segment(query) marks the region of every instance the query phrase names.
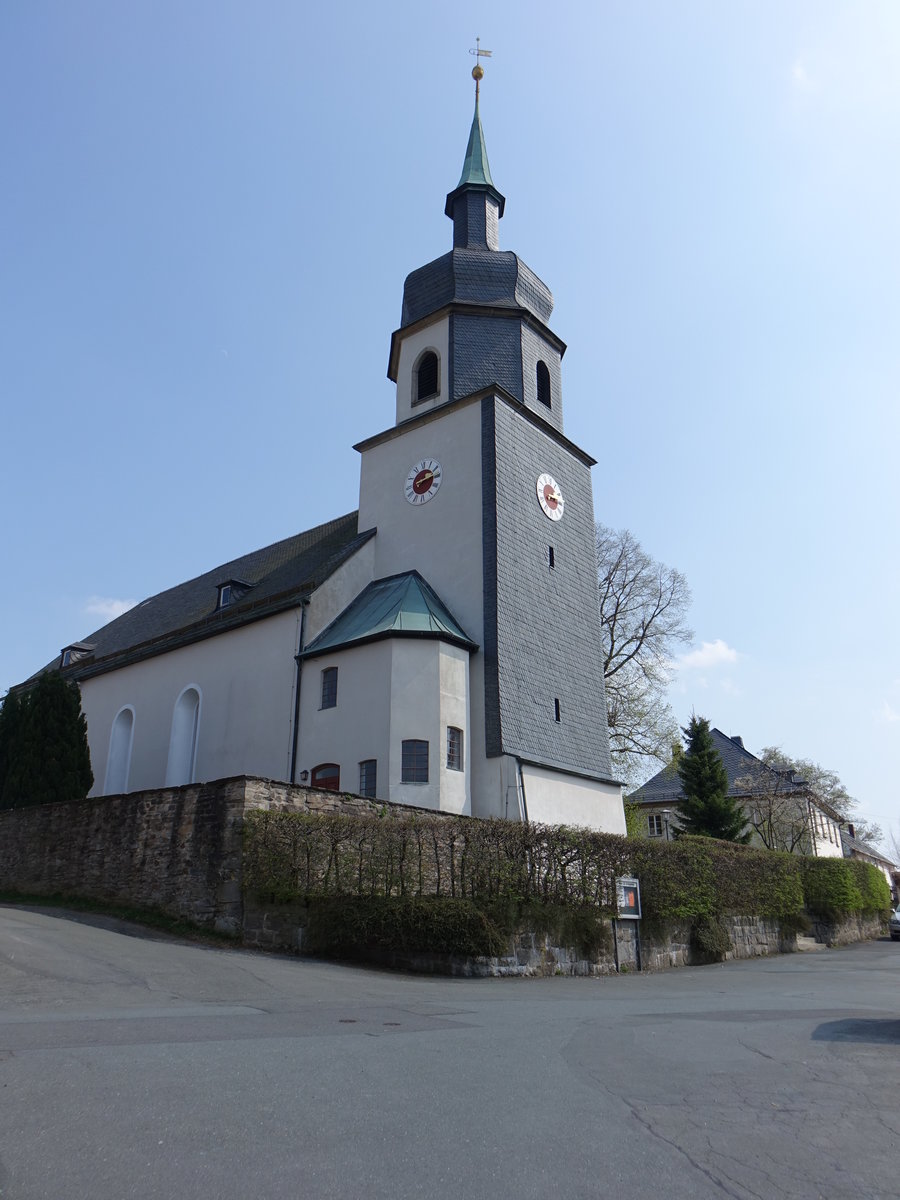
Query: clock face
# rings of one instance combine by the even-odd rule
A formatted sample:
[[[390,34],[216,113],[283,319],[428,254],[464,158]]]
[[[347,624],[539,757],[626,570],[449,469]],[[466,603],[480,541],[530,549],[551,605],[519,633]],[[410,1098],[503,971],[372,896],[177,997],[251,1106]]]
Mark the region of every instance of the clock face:
[[[418,505],[424,504],[432,498],[439,489],[442,478],[442,466],[437,460],[427,458],[413,465],[408,472],[405,483],[405,493],[407,501],[411,504]]]
[[[537,497],[543,511],[548,518],[554,521],[560,520],[563,515],[565,502],[558,485],[551,475],[544,473],[538,477],[536,487]]]

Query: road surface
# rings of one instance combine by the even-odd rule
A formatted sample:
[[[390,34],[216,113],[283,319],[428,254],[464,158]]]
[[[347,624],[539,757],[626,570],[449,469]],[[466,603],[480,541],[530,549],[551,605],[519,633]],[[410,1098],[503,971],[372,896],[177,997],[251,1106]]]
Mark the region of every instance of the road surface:
[[[408,976],[140,936],[114,921],[0,907],[0,1197],[4,1200],[332,1200],[452,1200],[613,1197],[617,1200],[706,1200],[710,1198],[896,1198],[900,1191],[900,946],[885,939],[847,949],[609,979],[454,980]]]

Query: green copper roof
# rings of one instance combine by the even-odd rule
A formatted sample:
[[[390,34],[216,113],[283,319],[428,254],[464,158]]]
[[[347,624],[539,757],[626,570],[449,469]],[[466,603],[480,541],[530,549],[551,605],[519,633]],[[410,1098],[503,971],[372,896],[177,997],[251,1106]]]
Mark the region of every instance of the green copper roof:
[[[466,155],[460,179],[457,188],[461,187],[467,184],[476,184],[494,187],[490,171],[482,127],[479,113],[478,100],[476,99],[475,109],[467,147]]]
[[[303,656],[312,656],[379,637],[396,636],[411,636],[444,638],[473,649],[478,648],[468,637],[433,590],[418,572],[414,571],[372,582],[335,620],[304,649]]]

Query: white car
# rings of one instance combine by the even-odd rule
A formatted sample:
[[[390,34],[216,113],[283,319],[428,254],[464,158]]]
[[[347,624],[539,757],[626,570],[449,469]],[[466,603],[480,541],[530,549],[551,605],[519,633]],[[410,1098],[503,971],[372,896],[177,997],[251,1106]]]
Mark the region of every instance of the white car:
[[[892,940],[900,940],[900,908],[897,908],[891,915],[889,922],[889,926],[890,936]]]

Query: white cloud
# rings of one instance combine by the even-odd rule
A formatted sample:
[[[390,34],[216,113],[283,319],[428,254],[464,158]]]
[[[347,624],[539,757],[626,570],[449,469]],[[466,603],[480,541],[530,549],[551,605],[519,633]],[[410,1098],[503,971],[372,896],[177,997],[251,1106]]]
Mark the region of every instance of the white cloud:
[[[721,639],[717,639],[712,642],[703,642],[700,647],[680,656],[675,664],[682,669],[688,669],[707,670],[734,663],[738,661],[738,652]]]
[[[896,723],[900,722],[900,712],[894,708],[885,700],[881,712],[882,720],[889,723]]]
[[[113,620],[135,606],[138,602],[133,599],[120,599],[91,596],[85,606],[85,612],[92,615],[98,615],[109,621]]]
[[[805,92],[811,91],[813,87],[813,82],[808,69],[802,58],[798,58],[794,63],[791,69],[791,77],[793,85],[798,91]]]

